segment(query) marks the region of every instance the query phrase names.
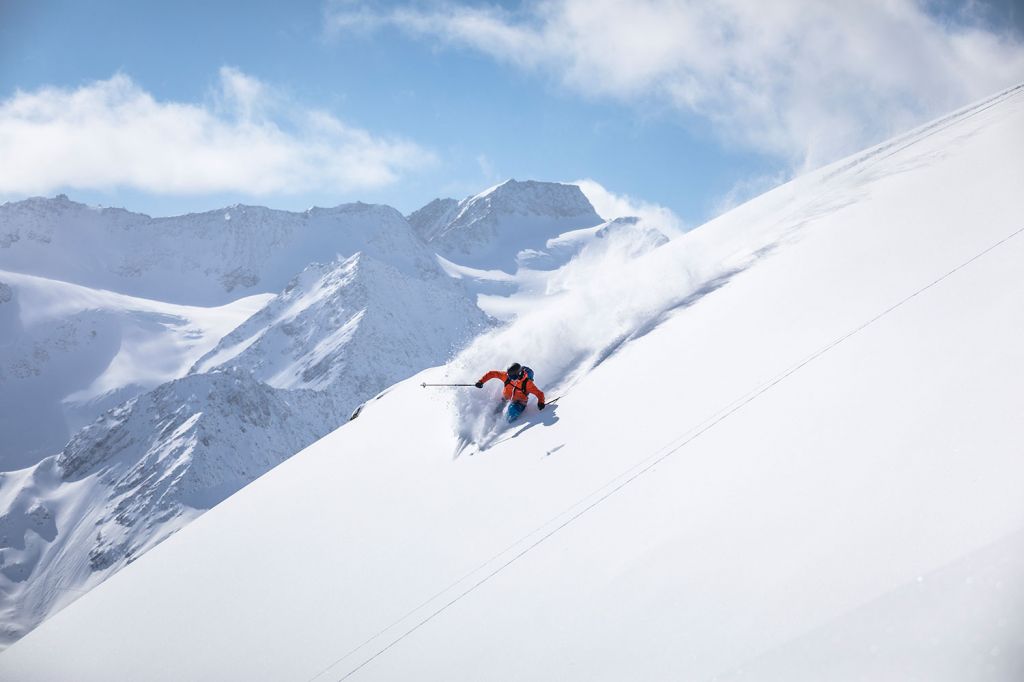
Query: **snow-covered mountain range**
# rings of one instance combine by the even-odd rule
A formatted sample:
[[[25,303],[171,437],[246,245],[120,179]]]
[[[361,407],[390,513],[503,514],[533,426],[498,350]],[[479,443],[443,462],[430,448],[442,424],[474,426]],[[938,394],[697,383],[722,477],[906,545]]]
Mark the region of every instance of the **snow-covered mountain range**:
[[[142,392],[184,375],[195,361],[272,297],[268,294],[252,295],[218,307],[188,306],[135,297],[30,275],[0,271],[0,435],[0,471],[24,468],[61,449],[73,433],[106,411]]]
[[[31,200],[0,206],[1,262],[12,270],[0,271],[0,464],[0,625],[0,645],[14,641],[51,613],[105,579],[258,476],[347,421],[360,405],[403,378],[447,361],[467,342],[496,323],[477,305],[477,292],[442,268],[434,252],[397,211],[388,207],[357,204],[292,213],[245,206],[159,220],[121,210],[91,208],[62,197]],[[564,212],[556,202],[546,207],[529,204],[534,221],[549,212],[548,235],[559,236]]]
[[[1024,198],[1024,88],[1020,86],[778,188],[679,238],[644,242],[626,228],[584,238],[576,255],[548,273],[512,273],[508,254],[545,247],[554,238],[502,248],[459,264],[514,275],[510,323],[478,334],[454,359],[393,386],[351,421],[267,473],[44,623],[0,656],[0,677],[19,680],[662,679],[852,680],[856,679],[1009,680],[1024,676],[1024,525],[1021,387],[1024,382]],[[321,356],[280,326],[277,308],[198,363],[198,372],[248,357],[273,381],[314,383],[323,373],[304,374]],[[469,381],[514,359],[531,364],[552,405],[509,428],[492,416],[497,387],[430,392],[421,382]],[[51,506],[26,504],[14,527],[27,537],[60,534]],[[296,284],[301,290],[335,290],[315,268]],[[338,286],[362,261],[345,259],[332,266]],[[302,362],[287,373],[273,360],[276,347]],[[442,201],[429,211],[437,225],[452,223]],[[167,428],[187,432],[187,418]],[[230,382],[240,367],[218,373]]]
[[[459,344],[488,328],[488,319],[457,281],[444,276],[437,265],[430,279],[409,278],[396,268],[360,253],[325,265],[311,264],[275,299],[220,341],[219,345],[197,361],[191,372],[206,372],[221,368],[243,368],[261,381],[278,388],[309,388],[335,395],[344,413],[390,384],[451,357]]]
[[[158,218],[119,209],[89,207],[62,196],[52,199],[39,198],[0,205],[0,268],[159,301],[191,305],[222,305],[249,294],[281,291],[306,265],[360,252],[384,260],[410,276],[437,268],[398,210],[385,206],[357,203],[296,213],[241,205],[199,214]]]

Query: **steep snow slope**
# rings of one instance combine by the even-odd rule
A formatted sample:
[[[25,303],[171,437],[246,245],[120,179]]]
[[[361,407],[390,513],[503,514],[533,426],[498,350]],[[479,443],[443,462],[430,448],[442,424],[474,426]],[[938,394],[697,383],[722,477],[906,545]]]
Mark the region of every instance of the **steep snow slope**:
[[[366,407],[360,418],[287,461],[0,654],[0,676],[18,680],[93,679],[704,679],[762,671],[787,680],[898,678],[1008,680],[1024,673],[1019,629],[1020,533],[1024,529],[1019,388],[1024,380],[1024,284],[1018,267],[1024,255],[1024,93],[1019,88],[789,184],[645,255],[610,278],[602,268],[567,282],[506,329],[483,337],[456,362],[406,381]],[[467,378],[514,355],[536,367],[542,388],[565,397],[544,413],[529,412],[521,430],[494,434],[469,413],[488,410],[492,391],[466,390],[459,406],[415,385],[422,380]],[[919,583],[942,605],[934,649],[921,646]],[[870,623],[892,624],[879,643],[891,667],[861,649]],[[489,448],[452,460],[461,431]],[[802,645],[822,636],[835,656],[825,661]]]
[[[920,575],[836,619],[721,676],[722,680],[752,679],[767,682],[785,682],[792,679],[867,680],[1021,680],[1024,642],[1024,533],[1018,532],[936,569]]]
[[[595,226],[603,222],[578,186],[555,183],[510,180],[460,202],[450,199],[438,199],[408,216],[408,220],[422,237],[444,257],[459,264],[481,269],[499,269],[513,273],[518,265],[530,265],[532,260],[547,255],[542,251],[546,241],[568,231]]]
[[[185,374],[193,363],[271,297],[257,294],[217,308],[188,307],[132,297],[32,276],[0,271],[0,470],[10,471],[27,467],[60,450],[73,433],[105,411],[144,391]]]
[[[61,453],[44,459],[38,466],[0,475],[0,566],[0,644],[8,645],[43,619],[127,564],[205,511],[323,434],[331,416],[325,400],[312,391],[279,391],[256,381],[245,372],[218,372],[171,381],[111,411],[73,437]]]
[[[54,199],[37,198],[0,205],[0,268],[158,300],[193,305],[220,305],[249,294],[279,291],[310,262],[327,262],[339,254],[351,255],[358,251],[382,259],[410,275],[433,268],[433,262],[400,214],[390,207],[357,203],[296,213],[239,205],[215,211],[159,219],[118,209],[95,208],[71,201],[62,195]]]

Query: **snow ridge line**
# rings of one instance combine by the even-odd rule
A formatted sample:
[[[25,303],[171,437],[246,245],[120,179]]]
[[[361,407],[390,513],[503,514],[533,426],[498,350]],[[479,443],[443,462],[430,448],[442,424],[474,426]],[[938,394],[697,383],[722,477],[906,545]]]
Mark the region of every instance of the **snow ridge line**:
[[[869,162],[874,163],[888,158],[952,126],[986,111],[1020,94],[1024,89],[1024,83],[1020,83],[978,102],[968,105],[941,118],[914,129],[892,140],[877,145],[822,176],[822,179],[828,179]]]
[[[656,450],[654,454],[629,468],[552,520],[539,527],[423,603],[349,652],[312,678],[319,677],[350,655],[395,626],[417,610],[492,561],[495,557],[505,553],[583,502],[611,486],[612,488],[565,520],[463,591],[435,610],[337,680],[343,682],[449,608],[557,533],[675,453],[804,367],[941,282],[1024,232],[1024,227],[1020,227],[945,273],[882,311],[755,389],[734,401],[721,410],[668,445]],[[660,455],[666,446],[671,449]]]

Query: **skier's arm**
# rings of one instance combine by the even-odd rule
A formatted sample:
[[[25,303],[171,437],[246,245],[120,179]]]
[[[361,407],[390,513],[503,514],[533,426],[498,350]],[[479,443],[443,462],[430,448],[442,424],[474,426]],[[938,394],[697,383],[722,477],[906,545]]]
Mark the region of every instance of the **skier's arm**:
[[[478,383],[485,383],[492,379],[503,379],[501,371],[493,370],[488,372],[479,379]]]
[[[544,394],[536,385],[532,380],[527,383],[527,391],[532,394],[536,397],[539,404],[545,404],[545,398]]]

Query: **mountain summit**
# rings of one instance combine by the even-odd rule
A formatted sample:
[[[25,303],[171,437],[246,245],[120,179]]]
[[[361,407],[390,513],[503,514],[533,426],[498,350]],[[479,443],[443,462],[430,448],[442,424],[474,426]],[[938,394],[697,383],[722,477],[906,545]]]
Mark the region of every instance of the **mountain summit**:
[[[519,181],[512,179],[461,201],[450,199],[437,199],[407,217],[409,222],[422,237],[444,257],[459,264],[481,269],[499,269],[511,271],[519,264],[523,255],[544,248],[547,241],[565,232],[598,225],[604,222],[578,186],[551,182]]]

